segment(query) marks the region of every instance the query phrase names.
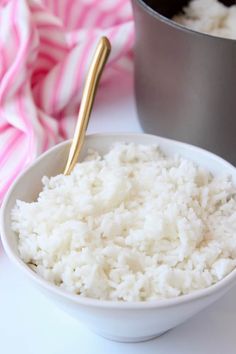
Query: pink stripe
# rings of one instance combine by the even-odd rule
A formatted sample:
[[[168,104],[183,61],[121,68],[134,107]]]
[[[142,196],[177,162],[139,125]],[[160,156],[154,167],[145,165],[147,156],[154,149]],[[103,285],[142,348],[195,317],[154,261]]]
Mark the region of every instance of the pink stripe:
[[[41,12],[45,12],[46,7],[44,6],[46,5],[42,4],[42,1],[39,5],[39,3],[35,3],[29,2],[29,6],[30,10],[34,13]]]
[[[22,88],[19,92],[19,94],[16,102],[18,111],[27,129],[26,131],[28,132],[31,137],[32,135],[33,131],[32,127],[32,124],[27,114],[27,112],[24,105],[24,99],[23,101],[24,94]]]
[[[70,48],[70,49],[74,48],[75,43],[77,46],[78,44],[77,40],[78,34],[77,30],[73,30],[71,31],[70,32],[68,37],[67,35],[67,42]]]
[[[60,12],[59,9],[59,1],[57,0],[58,1],[54,1],[53,4],[53,13],[59,17]]]
[[[113,62],[112,69],[122,73],[129,72],[130,72],[130,69],[128,68],[126,68],[118,63],[115,62],[114,64]]]
[[[75,80],[72,92],[72,100],[77,93],[78,95],[78,89],[83,85],[82,78],[84,69],[86,66],[86,62],[89,58],[90,50],[92,46],[93,46],[96,39],[97,38],[92,38],[89,40],[88,38],[86,45],[85,45],[82,53],[81,54],[80,60],[78,64],[78,70],[75,74]]]
[[[34,72],[31,79],[31,87],[32,89],[43,80],[44,80],[45,76],[49,73],[49,70],[47,69],[43,70],[42,68],[41,70]]]
[[[47,6],[48,8],[51,2],[51,0],[42,0],[43,6],[47,8]]]
[[[67,135],[66,131],[64,127],[64,121],[65,117],[64,116],[64,112],[60,112],[58,116],[58,125],[59,123],[58,130],[59,134],[64,140],[67,139]]]
[[[0,53],[1,67],[0,78],[2,78],[7,70],[7,55],[6,50],[4,46],[5,45],[0,44]]]
[[[131,50],[127,52],[127,56],[132,62],[134,59],[134,55],[133,50],[132,52]]]
[[[134,33],[131,31],[128,35],[128,37],[126,41],[122,47],[121,50],[118,55],[116,55],[110,62],[109,60],[109,65],[112,65],[113,63],[113,62],[117,61],[125,54],[126,54],[127,51],[131,46],[133,42],[134,38]]]
[[[47,61],[51,63],[53,65],[55,65],[58,61],[50,54],[46,51],[40,51],[38,58],[38,60],[42,59]]]
[[[26,58],[28,50],[32,42],[32,39],[33,33],[31,30],[31,32],[25,43],[24,43],[22,47],[23,49],[21,55],[19,55],[19,52],[13,65],[12,66],[11,71],[11,75],[5,83],[6,84],[2,86],[0,94],[0,105],[2,100],[4,100],[4,95],[5,97],[8,92],[8,91],[12,85],[17,75],[17,71],[18,71],[22,63]],[[20,34],[15,21],[15,17],[17,12],[17,6],[18,2],[16,1],[15,0],[12,15],[13,32],[16,43],[18,43],[17,47],[21,46],[20,45],[19,40],[20,42]],[[25,82],[27,79],[27,77],[25,77]]]
[[[121,10],[123,6],[127,4],[127,0],[122,0],[115,4],[115,6],[107,11],[103,10],[105,11],[101,12],[94,24],[95,27],[103,27],[103,23],[106,21],[107,17],[111,17],[113,24],[114,22],[114,14],[118,14]]]
[[[43,151],[47,150],[49,146],[49,140],[47,132],[47,129],[44,128],[48,128],[45,125],[43,120],[41,118],[39,113],[38,116],[39,121],[44,129],[45,131],[44,138],[42,146]]]
[[[84,6],[79,14],[77,22],[77,28],[82,28],[84,27],[91,10],[94,5],[93,3],[85,5]]]
[[[63,78],[67,65],[67,60],[65,60],[64,63],[61,64],[58,69],[57,76],[55,79],[54,86],[52,90],[51,102],[50,104],[51,108],[51,112],[54,113],[56,112],[56,108],[57,104],[58,94],[60,90],[61,82]]]
[[[60,65],[54,85],[54,89],[52,91],[52,97],[50,107],[51,105],[51,112],[56,113],[57,111],[57,101],[61,87],[61,83],[62,83],[66,68],[67,68],[68,63],[67,59],[63,64]],[[78,63],[78,71],[75,75],[75,79],[72,91],[72,98],[76,92],[77,94],[77,87],[82,83],[80,82],[81,78],[82,74],[81,74],[83,69],[85,65],[84,65],[89,52],[89,50],[93,44],[94,40],[88,41],[90,40],[88,40],[82,52],[80,59]]]
[[[117,34],[119,31],[120,30],[118,26],[114,26],[110,31],[108,35],[108,37],[111,43],[114,42],[114,39]]]
[[[55,23],[41,22],[42,23],[38,22],[37,23],[37,27],[40,31],[40,29],[44,30],[48,30],[50,31],[55,30],[59,31],[57,30],[63,30],[62,26],[59,26],[61,25]]]
[[[23,157],[15,168],[12,175],[9,177],[7,181],[3,186],[0,191],[0,200],[2,200],[4,196],[4,195],[7,191],[15,179],[23,169],[26,165],[28,163],[28,159],[27,152],[26,150]]]
[[[1,152],[0,157],[0,168],[5,164],[8,159],[10,154],[15,150],[16,146],[17,145],[20,138],[22,138],[22,133],[21,133],[18,131],[16,131],[12,137],[7,141],[7,143],[4,148]]]
[[[41,116],[40,111],[38,117],[40,122],[45,129],[45,131],[49,133],[55,142],[56,142],[58,137],[56,133],[54,131],[50,125],[51,124],[48,124],[46,119],[45,119]]]
[[[72,0],[67,0],[65,9],[64,14],[64,26],[67,27],[70,21],[71,17],[71,13],[74,6],[72,5],[74,5],[74,1]]]
[[[33,77],[40,75],[40,76],[43,75],[47,74],[49,70],[45,68],[40,68],[37,70],[35,70],[33,75],[35,76]]]
[[[40,36],[40,43],[43,45],[48,46],[54,50],[56,49],[57,50],[61,51],[66,52],[68,51],[68,47],[66,45],[64,46],[61,44],[57,42],[56,41],[43,36]]]
[[[16,23],[17,10],[18,6],[18,1],[15,0],[13,3],[12,14],[12,18],[11,18],[13,26],[13,31],[16,43],[19,45],[20,43],[20,35],[18,31],[18,29]]]
[[[95,42],[96,38],[91,38],[90,40],[88,39],[86,44],[84,47],[79,60],[78,63],[78,69],[76,73],[75,74],[75,79],[72,91],[71,97],[71,101],[72,103],[75,97],[80,92],[78,92],[80,88],[81,88],[83,83],[82,81],[83,71],[86,66],[86,61],[88,60],[90,52],[91,47],[94,45],[94,40]],[[60,129],[60,133],[61,135],[66,137],[67,136],[66,131],[64,127],[64,119],[61,118],[59,127]],[[59,90],[59,85],[58,87],[58,92]]]
[[[1,126],[0,127],[0,133],[6,132],[8,129],[12,127],[9,123],[6,123]]]
[[[29,143],[28,150],[30,161],[34,156],[34,137],[32,125],[30,121],[24,106],[23,99],[23,91],[22,88],[19,92],[19,94],[17,100],[17,106],[19,113],[19,114],[23,121],[27,130],[27,134],[29,138]]]

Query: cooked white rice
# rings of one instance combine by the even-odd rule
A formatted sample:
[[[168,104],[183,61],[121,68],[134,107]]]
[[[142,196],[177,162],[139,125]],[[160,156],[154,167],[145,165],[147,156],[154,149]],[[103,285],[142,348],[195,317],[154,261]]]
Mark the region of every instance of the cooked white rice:
[[[187,27],[197,31],[207,33],[215,36],[236,39],[236,5],[231,6],[227,7],[217,0],[192,0],[186,8],[185,6],[183,13],[177,15],[173,17],[174,21]]]
[[[71,292],[86,297],[111,300],[140,301],[175,297],[208,287],[220,280],[236,267],[236,200],[235,191],[230,178],[226,176],[212,177],[210,173],[181,157],[165,157],[156,145],[150,146],[120,143],[114,146],[109,153],[102,157],[96,152],[90,152],[85,161],[77,164],[70,176],[59,175],[51,178],[43,177],[43,189],[36,202],[30,203],[18,201],[12,212],[12,228],[17,233],[20,257],[41,276],[47,280]]]

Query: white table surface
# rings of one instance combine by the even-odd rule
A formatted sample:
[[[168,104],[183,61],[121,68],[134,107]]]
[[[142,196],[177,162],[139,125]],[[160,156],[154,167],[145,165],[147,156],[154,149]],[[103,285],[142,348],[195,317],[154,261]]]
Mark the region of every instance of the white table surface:
[[[164,354],[236,354],[236,287],[216,303],[184,324],[158,338],[148,342],[127,344],[111,342],[96,335],[91,332],[81,324],[58,309],[33,287],[25,277],[9,262],[0,244],[0,354],[110,354],[120,353],[125,354]],[[120,81],[115,89],[112,85],[99,93],[100,98],[96,103],[89,128],[89,132],[113,131],[130,131],[137,132],[141,131],[136,114],[133,96],[129,94],[133,83],[129,80],[121,86]]]

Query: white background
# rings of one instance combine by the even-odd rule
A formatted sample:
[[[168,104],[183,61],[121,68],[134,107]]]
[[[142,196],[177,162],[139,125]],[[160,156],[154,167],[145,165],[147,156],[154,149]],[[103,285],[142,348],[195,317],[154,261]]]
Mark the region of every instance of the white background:
[[[111,342],[92,333],[81,324],[59,310],[32,286],[29,282],[8,260],[0,244],[0,354],[7,354],[107,354],[135,354],[164,354],[236,354],[236,287],[223,298],[213,305],[189,321],[164,335],[152,341],[135,344],[127,344]],[[99,99],[96,103],[89,127],[89,132],[124,131],[130,131],[137,132],[141,131],[136,114],[133,96],[129,94],[132,89],[132,84],[129,80],[121,85],[121,81],[117,79],[117,87],[111,87],[99,92]]]

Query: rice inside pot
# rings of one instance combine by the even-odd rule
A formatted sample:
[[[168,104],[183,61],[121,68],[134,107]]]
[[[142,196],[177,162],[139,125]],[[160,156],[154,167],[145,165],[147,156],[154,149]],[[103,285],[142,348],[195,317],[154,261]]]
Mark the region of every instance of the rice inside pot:
[[[223,4],[217,0],[192,0],[187,7],[183,8],[183,13],[178,14],[172,18],[173,20],[178,23],[196,31],[210,34],[214,36],[223,37],[225,38],[236,39],[236,5],[234,5],[227,7]]]

